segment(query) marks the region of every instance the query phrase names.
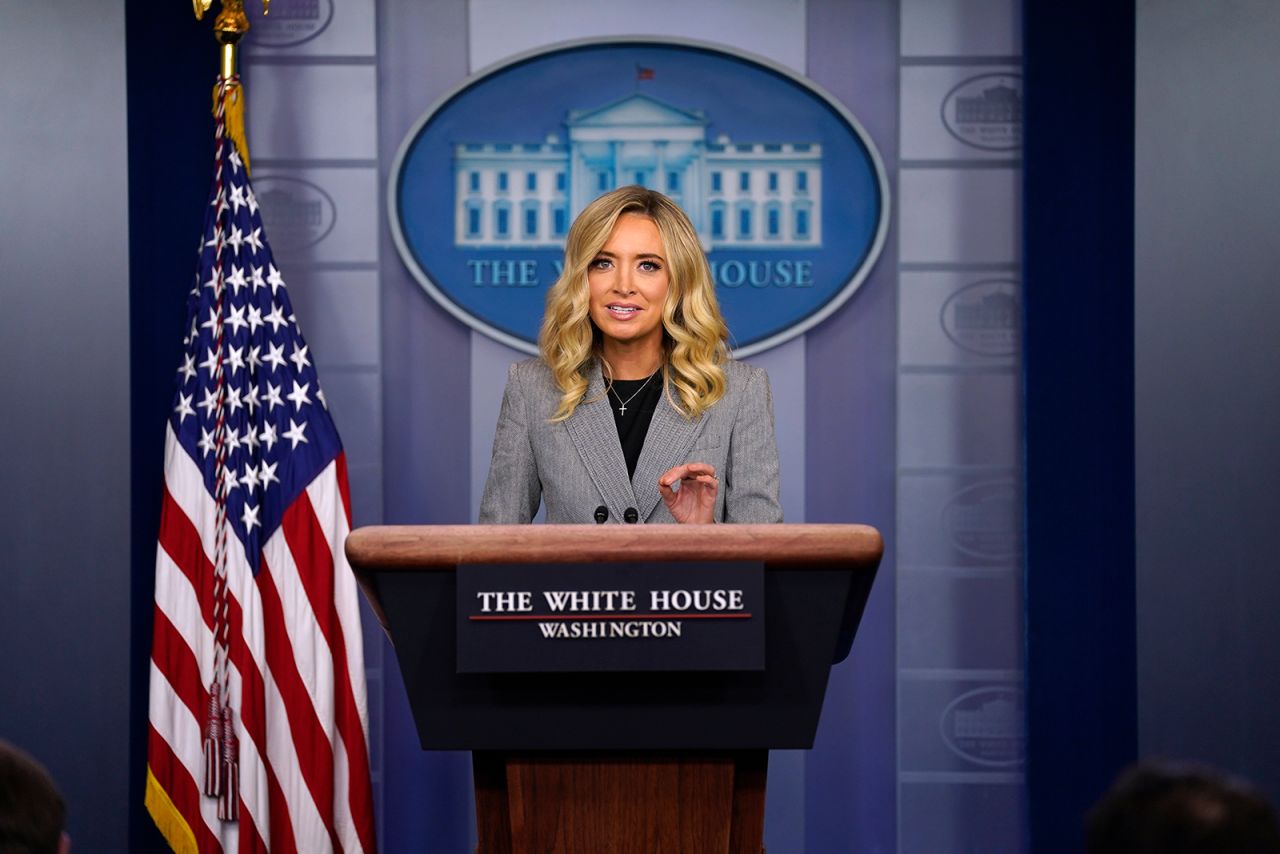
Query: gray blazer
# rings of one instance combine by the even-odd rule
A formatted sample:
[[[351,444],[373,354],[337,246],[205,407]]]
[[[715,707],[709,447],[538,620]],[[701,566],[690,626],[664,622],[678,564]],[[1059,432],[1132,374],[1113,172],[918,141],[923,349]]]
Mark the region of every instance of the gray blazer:
[[[764,370],[734,361],[724,365],[728,386],[724,397],[692,421],[682,416],[663,395],[651,420],[633,480],[629,480],[620,442],[598,364],[591,369],[586,395],[569,420],[548,424],[562,396],[543,360],[534,358],[512,365],[499,415],[488,477],[480,509],[481,524],[529,523],[543,501],[549,523],[593,523],[597,507],[606,506],[609,523],[622,523],[627,508],[635,508],[641,522],[674,523],[660,495],[657,479],[671,467],[692,461],[714,465],[720,484],[714,516],[718,522],[782,522],[778,491],[779,470],[769,380]]]

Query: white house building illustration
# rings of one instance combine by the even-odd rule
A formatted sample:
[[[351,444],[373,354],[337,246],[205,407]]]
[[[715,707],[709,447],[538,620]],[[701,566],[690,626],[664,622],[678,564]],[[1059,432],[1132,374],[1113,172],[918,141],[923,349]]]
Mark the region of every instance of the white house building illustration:
[[[981,94],[969,96],[959,96],[955,99],[954,116],[956,124],[1017,124],[1022,122],[1023,104],[1021,92],[1009,85],[1002,84],[983,88]]]
[[[635,94],[596,109],[570,111],[566,118],[567,144],[554,133],[541,143],[462,143],[454,145],[455,213],[455,245],[473,248],[553,248],[562,244],[573,216],[598,194],[630,183],[660,190],[674,199],[689,215],[706,249],[741,247],[795,249],[821,246],[821,145],[813,143],[766,143],[734,142],[724,135],[711,142],[706,140],[708,120],[703,112],[680,109],[645,95]]]
[[[956,739],[998,739],[1011,740],[1019,738],[1022,733],[1022,721],[1021,710],[1011,701],[1004,699],[996,699],[981,704],[979,708],[971,710],[958,710],[955,715],[953,733]]]

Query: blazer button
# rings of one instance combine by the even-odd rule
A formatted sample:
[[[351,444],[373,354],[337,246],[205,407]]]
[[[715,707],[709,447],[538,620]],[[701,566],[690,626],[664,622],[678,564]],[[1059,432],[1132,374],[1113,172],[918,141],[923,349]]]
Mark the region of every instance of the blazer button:
[[[599,505],[594,512],[594,519],[597,524],[602,524],[606,522],[608,518],[608,508],[604,505]]]
[[[633,507],[628,507],[624,512],[624,521],[629,524],[634,524],[638,522],[638,511]]]

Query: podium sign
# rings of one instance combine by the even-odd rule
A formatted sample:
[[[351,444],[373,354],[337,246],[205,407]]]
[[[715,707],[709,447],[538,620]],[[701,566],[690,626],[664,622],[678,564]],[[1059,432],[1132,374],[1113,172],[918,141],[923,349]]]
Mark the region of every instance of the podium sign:
[[[765,669],[764,598],[764,566],[758,562],[635,562],[594,564],[469,564],[457,568],[457,672],[464,673],[598,672],[621,671],[757,671]]]

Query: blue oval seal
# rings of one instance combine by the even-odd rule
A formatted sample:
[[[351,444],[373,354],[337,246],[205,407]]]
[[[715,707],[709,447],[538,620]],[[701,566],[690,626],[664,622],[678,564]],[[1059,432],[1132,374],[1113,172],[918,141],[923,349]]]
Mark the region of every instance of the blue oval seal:
[[[456,317],[488,336],[533,354],[547,290],[560,273],[565,235],[575,215],[597,195],[625,184],[640,184],[669,194],[690,216],[706,248],[736,355],[743,356],[775,346],[821,322],[847,300],[865,279],[884,245],[889,213],[888,181],[881,159],[868,135],[845,108],[813,83],[767,60],[700,43],[662,39],[576,41],[525,54],[479,72],[434,104],[405,136],[390,173],[388,192],[389,217],[397,249],[407,267],[431,297]]]

